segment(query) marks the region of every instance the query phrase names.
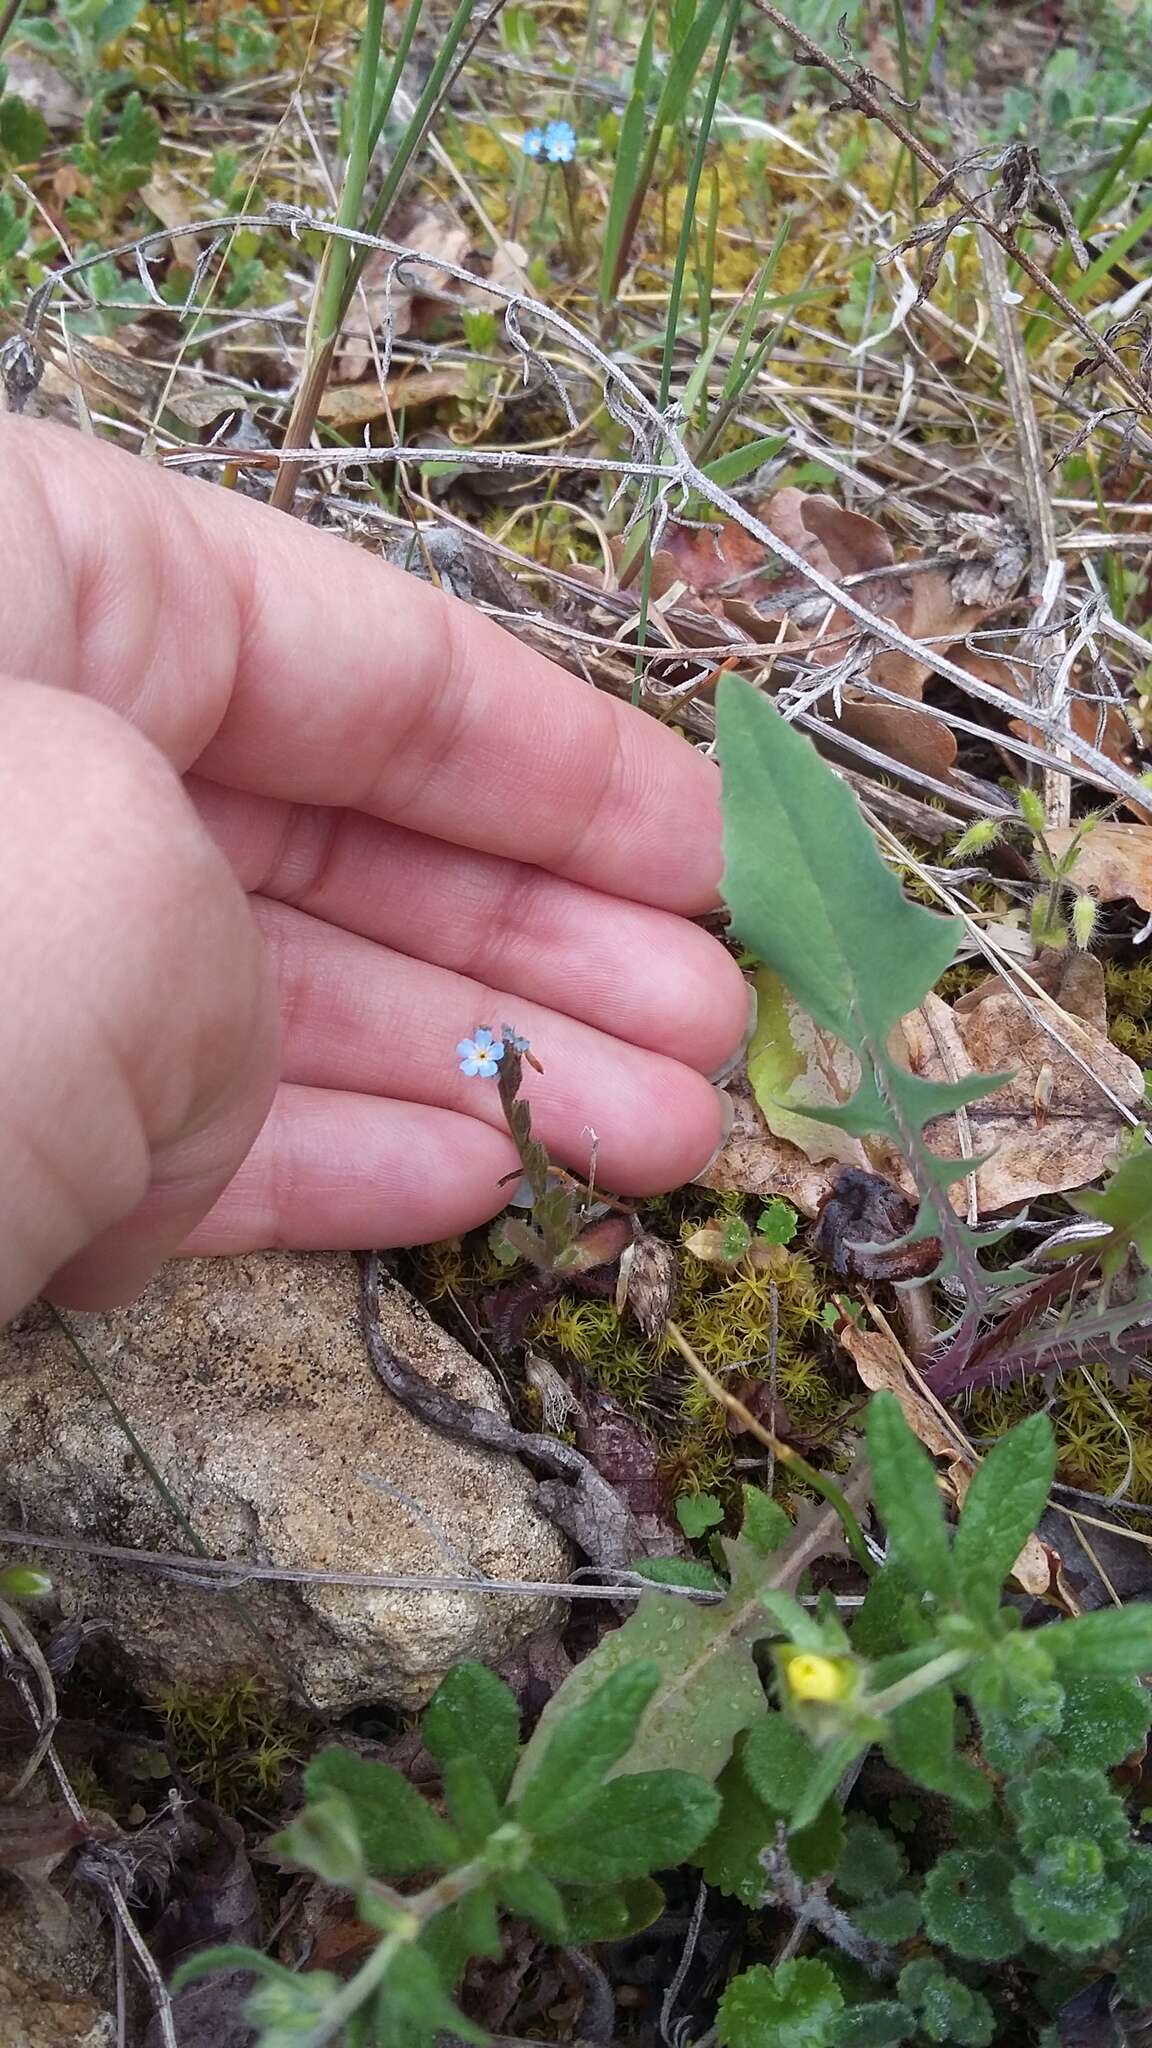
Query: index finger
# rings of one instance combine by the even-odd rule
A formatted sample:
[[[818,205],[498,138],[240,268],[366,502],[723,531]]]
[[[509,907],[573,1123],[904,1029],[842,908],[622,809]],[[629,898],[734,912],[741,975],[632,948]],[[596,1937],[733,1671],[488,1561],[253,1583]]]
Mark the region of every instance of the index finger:
[[[691,914],[714,905],[721,868],[718,772],[676,733],[545,661],[479,614],[356,547],[219,487],[176,476],[63,427],[0,420],[0,557],[9,569],[0,594],[0,640],[9,672],[92,695],[134,721],[177,764],[233,788],[297,802],[359,809],[439,838],[533,864],[600,889]]]

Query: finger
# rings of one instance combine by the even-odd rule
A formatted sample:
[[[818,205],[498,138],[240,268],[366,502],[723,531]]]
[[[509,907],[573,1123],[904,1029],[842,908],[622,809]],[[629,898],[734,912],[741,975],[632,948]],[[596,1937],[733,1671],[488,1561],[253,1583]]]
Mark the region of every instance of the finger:
[[[255,900],[255,911],[272,963],[282,1005],[282,1078],[305,1086],[376,1094],[456,1110],[503,1132],[505,1122],[495,1081],[463,1075],[454,1048],[480,1024],[497,1030],[506,1020],[528,1039],[545,1072],[527,1076],[535,1131],[556,1159],[579,1173],[587,1171],[594,1131],[599,1141],[599,1179],[619,1194],[648,1194],[674,1187],[702,1170],[720,1143],[725,1102],[703,1076],[678,1061],[614,1039],[562,1014],[511,998],[506,992],[390,951],[282,906]]]
[[[7,679],[0,682],[4,742],[0,754],[0,920],[4,949],[4,1000],[0,1010],[0,1322],[59,1272],[58,1298],[70,1300],[99,1272],[104,1300],[126,1298],[182,1239],[232,1174],[263,1120],[274,1078],[275,1020],[265,961],[245,898],[168,765],[150,744],[102,708],[36,685]],[[135,1230],[125,1222],[152,1191],[147,1226]]]
[[[245,797],[194,777],[188,781],[192,799],[246,888],[387,946],[581,1020],[611,1035],[667,1054],[706,1073],[720,1068],[739,1046],[747,1030],[749,994],[740,970],[722,945],[699,928],[667,912],[623,901],[519,863],[471,853],[356,813],[341,813]]]
[[[507,1203],[509,1188],[500,1181],[520,1169],[511,1140],[472,1118],[437,1108],[348,1092],[283,1085],[257,1141],[228,1187],[182,1248],[186,1253],[231,1255],[258,1248],[349,1249],[425,1243],[464,1232],[493,1218]]]
[[[589,885],[681,911],[698,912],[714,903],[721,867],[718,774],[677,734],[554,667],[467,607],[353,547],[216,486],[179,478],[61,428],[0,421],[0,555],[9,570],[0,604],[0,644],[35,678],[92,694],[135,720],[182,770],[193,767],[230,786],[296,802],[357,808],[443,839],[545,867]]]

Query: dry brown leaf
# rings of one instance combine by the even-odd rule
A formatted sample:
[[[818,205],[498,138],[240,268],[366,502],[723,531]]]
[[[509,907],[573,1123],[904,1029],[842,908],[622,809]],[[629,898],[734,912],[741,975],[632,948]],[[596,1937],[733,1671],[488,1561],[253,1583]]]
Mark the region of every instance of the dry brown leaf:
[[[1032,1018],[1013,991],[992,975],[951,1008],[933,994],[902,1025],[909,1062],[915,1072],[931,1080],[960,1079],[974,1072],[1010,1074],[1000,1089],[970,1105],[965,1113],[972,1154],[987,1157],[975,1176],[980,1215],[1014,1207],[1039,1195],[1083,1187],[1114,1166],[1124,1146],[1129,1125],[1092,1079],[1097,1076],[1125,1106],[1136,1109],[1143,1100],[1143,1072],[1107,1040],[1103,969],[1093,956],[1069,955],[1038,961],[1030,972],[1062,1008],[1050,1020],[1091,1069],[1087,1074]],[[928,1141],[936,1152],[959,1157],[964,1150],[955,1118],[942,1118],[927,1128]],[[953,1201],[963,1207],[967,1183],[956,1183]]]
[[[467,365],[459,364],[437,369],[418,369],[388,378],[385,388],[375,376],[358,383],[334,385],[325,391],[319,407],[319,417],[342,430],[358,426],[385,415],[390,406],[394,414],[402,409],[412,410],[462,396],[467,384]]]
[[[1071,879],[1076,887],[1089,890],[1106,903],[1128,898],[1152,913],[1152,826],[1133,822],[1097,825],[1082,836]],[[1058,828],[1047,831],[1044,838],[1057,859],[1067,850],[1076,834],[1076,828]]]
[[[190,228],[195,219],[196,196],[172,178],[157,175],[141,188],[140,197],[164,228],[175,230]],[[170,246],[173,260],[184,268],[194,270],[200,256],[201,244],[197,233],[174,233]]]
[[[893,1339],[883,1331],[858,1329],[850,1324],[839,1333],[839,1342],[852,1358],[863,1385],[871,1392],[888,1391],[895,1395],[913,1432],[932,1454],[953,1461],[957,1459],[957,1439],[910,1380],[906,1366]]]
[[[735,1115],[732,1132],[720,1155],[696,1183],[718,1192],[739,1192],[766,1200],[776,1195],[792,1203],[799,1212],[812,1218],[831,1188],[841,1167],[837,1160],[814,1165],[798,1147],[772,1135],[746,1079],[741,1074],[725,1085],[734,1102]]]
[[[441,209],[424,209],[406,222],[402,240],[433,261],[404,260],[401,277],[395,275],[396,258],[390,252],[376,251],[367,260],[358,291],[346,319],[334,365],[335,382],[361,381],[373,363],[372,340],[378,347],[389,320],[393,340],[409,334],[419,325],[421,292],[435,292],[447,282],[435,259],[462,265],[471,244],[470,232],[452,215]]]
[[[1069,702],[1069,721],[1074,735],[1101,750],[1114,764],[1132,767],[1132,734],[1118,705],[1085,693],[1091,686],[1091,676],[1077,680],[1077,693]],[[1007,661],[969,649],[961,643],[946,650],[950,659],[978,679],[1021,701],[1027,701],[1021,669]],[[1048,748],[1052,745],[1049,732],[1023,718],[1008,721],[1014,735],[1037,747]],[[1019,765],[1014,755],[1010,764],[1015,770]],[[1144,815],[1136,805],[1126,807]],[[1147,815],[1152,818],[1152,799]]]

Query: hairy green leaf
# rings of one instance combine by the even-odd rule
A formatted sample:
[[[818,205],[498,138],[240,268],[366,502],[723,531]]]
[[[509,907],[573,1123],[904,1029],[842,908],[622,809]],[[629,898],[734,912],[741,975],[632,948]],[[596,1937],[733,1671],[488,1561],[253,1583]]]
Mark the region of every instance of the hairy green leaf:
[[[667,1770],[617,1777],[601,1787],[564,1829],[537,1836],[534,1861],[540,1868],[563,1883],[613,1883],[642,1877],[686,1860],[698,1849],[714,1826],[720,1810],[720,1797],[713,1786],[684,1772]]]
[[[15,165],[31,165],[37,163],[47,148],[50,138],[48,127],[41,113],[18,96],[8,95],[0,100],[0,153]]]
[[[660,1669],[654,1661],[632,1662],[604,1677],[595,1690],[558,1723],[520,1792],[517,1818],[534,1833],[552,1832],[579,1818],[613,1766],[622,1760],[634,1743],[640,1720],[660,1682]]]
[[[690,1539],[697,1539],[724,1522],[725,1516],[723,1504],[713,1495],[706,1493],[691,1495],[683,1495],[676,1502],[676,1515],[683,1533]]]
[[[784,1509],[764,1489],[746,1483],[742,1490],[743,1515],[740,1535],[762,1556],[769,1557],[782,1546],[792,1534],[793,1525]]]
[[[1124,1849],[1131,1835],[1125,1806],[1101,1771],[1056,1764],[1040,1767],[1011,1782],[1005,1788],[1006,1801],[1015,1818],[1021,1850],[1029,1857],[1041,1855],[1054,1836],[1075,1836],[1098,1843],[1105,1853]]]
[[[1152,1603],[1134,1603],[1126,1607],[1102,1609],[1064,1622],[1046,1633],[1046,1642],[1060,1675],[1095,1676],[1140,1675],[1152,1672]]]
[[[442,1766],[459,1757],[470,1756],[480,1764],[500,1799],[506,1795],[515,1767],[519,1749],[520,1711],[511,1689],[498,1676],[481,1664],[472,1662],[456,1666],[441,1683],[424,1714],[421,1731],[423,1744]]]
[[[863,1818],[852,1821],[847,1827],[844,1847],[836,1872],[836,1884],[850,1899],[861,1900],[895,1890],[907,1875],[907,1861],[900,1846],[890,1834],[873,1821]]]
[[[930,1938],[966,1959],[988,1962],[1002,1961],[1019,1951],[1024,1937],[1007,1898],[1016,1870],[1009,1857],[998,1849],[978,1850],[968,1849],[945,1852],[926,1876],[922,1897],[925,1928]]]
[[[442,1765],[442,1784],[450,1818],[459,1835],[466,1858],[478,1853],[500,1824],[503,1807],[480,1760],[470,1755],[457,1755]]]
[[[877,2000],[873,2002],[846,2007],[836,2022],[832,2038],[836,2048],[898,2048],[913,2037],[916,2027],[915,2016],[907,2007],[895,2000]]]
[[[743,1771],[760,1798],[772,1811],[786,1817],[794,1811],[817,1764],[817,1754],[799,1728],[780,1712],[766,1714],[751,1730],[743,1746],[741,1760]]]
[[[1102,1248],[1102,1267],[1106,1275],[1116,1272],[1125,1260],[1130,1246],[1134,1246],[1146,1266],[1152,1267],[1152,1147],[1142,1144],[1140,1150],[1122,1162],[1106,1186],[1098,1192],[1086,1191],[1072,1198],[1076,1206],[1110,1226],[1110,1233]]]
[[[981,1811],[992,1802],[992,1783],[972,1764],[957,1754],[955,1740],[956,1707],[949,1687],[943,1685],[910,1699],[890,1715],[882,1741],[886,1756],[900,1770],[923,1788],[945,1795],[970,1811]]]
[[[978,1620],[987,1624],[998,1611],[1002,1585],[1044,1510],[1055,1471],[1055,1441],[1049,1417],[1036,1413],[1016,1426],[993,1447],[976,1471],[965,1498],[955,1537],[954,1555],[965,1604]]]
[[[922,1917],[918,1893],[905,1889],[855,1907],[852,1918],[860,1932],[886,1946],[897,1946],[911,1938],[920,1929]]]
[[[1053,1838],[1031,1872],[1016,1875],[1010,1886],[1011,1904],[1032,1939],[1058,1954],[1074,1958],[1088,1955],[1119,1937],[1125,1919],[1126,1897],[1123,1886],[1108,1877],[1103,1854],[1097,1842],[1065,1834]]]
[[[518,1917],[528,1920],[547,1941],[570,1942],[572,1938],[567,1909],[561,1893],[553,1883],[537,1869],[503,1873],[497,1887],[503,1905]]]
[[[894,1563],[914,1585],[945,1603],[955,1595],[956,1577],[946,1521],[932,1461],[912,1431],[894,1394],[878,1393],[868,1406],[867,1437],[873,1472],[874,1499],[888,1533],[888,1553]]]
[[[835,2038],[835,2022],[844,2005],[843,1996],[829,1968],[816,1959],[783,1962],[774,1970],[757,1964],[731,1981],[720,2002],[716,2032],[722,2048],[799,2048],[826,2048]]]
[[[382,1763],[370,1761],[337,1744],[321,1750],[306,1768],[305,1783],[309,1801],[319,1801],[332,1792],[344,1796],[354,1812],[367,1868],[375,1876],[394,1877],[447,1868],[459,1859],[461,1846],[454,1830],[442,1820],[399,1771]]]
[[[1117,1974],[1120,1987],[1126,1997],[1133,2003],[1139,2005],[1152,2004],[1152,1941],[1133,1944],[1118,1966]]]
[[[1060,1756],[1068,1763],[1105,1768],[1117,1765],[1142,1746],[1152,1721],[1152,1695],[1134,1676],[1068,1675],[1064,1683],[1064,1703],[1060,1731]]]
[[[766,1558],[747,1534],[723,1545],[734,1574],[728,1598],[708,1608],[655,1595],[648,1597],[577,1666],[549,1702],[520,1760],[513,1790],[523,1788],[555,1730],[612,1673],[639,1658],[659,1665],[661,1679],[622,1767],[625,1772],[672,1767],[715,1780],[728,1760],[736,1737],[766,1712],[766,1699],[752,1648],[776,1627],[761,1601],[761,1589],[792,1585],[816,1558],[842,1546],[842,1525],[830,1507],[803,1511],[785,1541]]]
[[[562,1893],[571,1944],[577,1946],[603,1941],[624,1939],[654,1924],[664,1911],[666,1902],[660,1886],[650,1877],[642,1877],[613,1887],[573,1889]]]
[[[465,2042],[484,2048],[489,2036],[461,2013],[447,1992],[433,1959],[416,1944],[409,1944],[398,1949],[393,1958],[379,2003],[377,2022],[378,2039],[394,2040],[402,2028],[416,2026],[434,2031],[445,2031]]]
[[[1006,1635],[964,1673],[962,1684],[979,1717],[985,1759],[1000,1771],[1017,1772],[1024,1768],[1046,1738],[1056,1738],[1064,1724],[1066,1689],[1052,1676],[1052,1663],[1044,1644],[1044,1631]]]
[[[995,2021],[991,2007],[981,1994],[948,1973],[936,1958],[919,1958],[907,1965],[900,1975],[897,1986],[901,1999],[917,2013],[922,2031],[930,2042],[957,2044],[957,2048],[987,2048],[995,2036]]]

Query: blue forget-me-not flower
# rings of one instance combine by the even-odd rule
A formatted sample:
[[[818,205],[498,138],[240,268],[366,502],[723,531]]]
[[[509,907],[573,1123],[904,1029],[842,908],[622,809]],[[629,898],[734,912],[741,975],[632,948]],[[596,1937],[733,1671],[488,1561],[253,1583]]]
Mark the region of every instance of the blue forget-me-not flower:
[[[543,128],[537,127],[527,130],[522,139],[522,149],[525,155],[552,164],[568,163],[573,161],[576,153],[576,134],[571,124],[564,120],[553,120]]]
[[[504,1057],[505,1045],[488,1027],[480,1027],[475,1030],[473,1037],[461,1040],[455,1048],[461,1071],[465,1076],[491,1078],[497,1074],[499,1061]]]

